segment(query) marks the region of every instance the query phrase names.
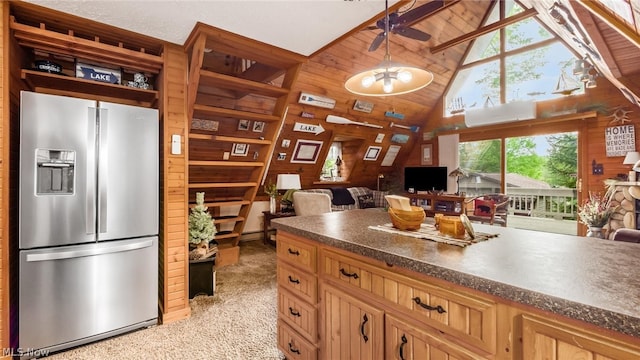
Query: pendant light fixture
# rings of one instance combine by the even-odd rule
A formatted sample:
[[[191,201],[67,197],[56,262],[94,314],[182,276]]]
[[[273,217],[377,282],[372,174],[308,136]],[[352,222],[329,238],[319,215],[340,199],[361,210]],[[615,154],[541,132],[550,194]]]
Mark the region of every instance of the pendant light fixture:
[[[385,37],[386,51],[384,59],[376,68],[361,72],[350,77],[345,83],[345,88],[352,93],[365,96],[384,96],[405,94],[411,92],[424,88],[432,82],[434,77],[432,73],[426,70],[412,66],[399,64],[391,61],[389,46],[389,19],[388,0],[385,0]]]

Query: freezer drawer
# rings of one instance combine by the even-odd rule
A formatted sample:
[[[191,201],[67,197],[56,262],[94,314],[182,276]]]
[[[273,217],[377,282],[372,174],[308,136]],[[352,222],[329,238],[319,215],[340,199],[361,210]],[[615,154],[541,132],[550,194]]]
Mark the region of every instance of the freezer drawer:
[[[157,321],[158,276],[158,237],[149,237],[138,239],[107,242],[47,249],[20,251],[19,308],[19,345],[23,348],[58,350],[90,341],[92,337],[105,337],[110,333],[139,324],[144,327]]]

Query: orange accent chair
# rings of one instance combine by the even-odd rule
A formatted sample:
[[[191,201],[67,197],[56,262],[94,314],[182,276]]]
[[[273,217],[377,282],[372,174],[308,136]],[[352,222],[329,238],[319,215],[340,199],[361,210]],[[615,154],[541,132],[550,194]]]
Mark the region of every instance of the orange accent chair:
[[[483,195],[465,199],[465,205],[466,213],[469,220],[483,223],[487,223],[491,225],[496,224],[506,227],[507,225],[508,209],[510,200],[508,196],[504,194],[485,194]]]

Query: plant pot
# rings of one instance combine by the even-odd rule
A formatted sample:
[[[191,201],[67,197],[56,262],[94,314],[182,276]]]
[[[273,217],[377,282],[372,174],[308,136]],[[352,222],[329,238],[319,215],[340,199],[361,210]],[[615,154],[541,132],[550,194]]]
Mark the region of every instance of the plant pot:
[[[277,212],[276,207],[276,198],[274,197],[270,197],[269,200],[269,206],[270,212],[271,214],[275,214]]]
[[[603,229],[602,227],[589,226],[589,228],[586,235],[587,237],[602,238],[600,239],[604,238],[604,234]]]

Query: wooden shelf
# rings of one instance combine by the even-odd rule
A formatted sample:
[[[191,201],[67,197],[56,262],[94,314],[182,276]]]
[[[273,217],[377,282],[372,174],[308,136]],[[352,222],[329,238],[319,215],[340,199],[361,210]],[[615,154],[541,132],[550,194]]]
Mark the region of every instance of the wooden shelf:
[[[105,63],[155,74],[159,73],[163,66],[163,60],[161,56],[149,54],[140,49],[140,51],[132,50],[122,47],[101,43],[99,39],[89,40],[74,35],[73,31],[64,34],[46,29],[45,23],[40,28],[18,23],[12,16],[10,26],[19,45],[40,50],[46,52],[70,56],[100,63]]]
[[[33,70],[23,69],[21,72],[21,77],[32,91],[40,91],[44,89],[51,90],[43,92],[60,93],[64,92],[99,96],[108,99],[120,99],[127,103],[136,104],[154,104],[158,99],[158,92],[154,90],[147,90],[120,85],[105,83],[67,76],[47,73]]]

